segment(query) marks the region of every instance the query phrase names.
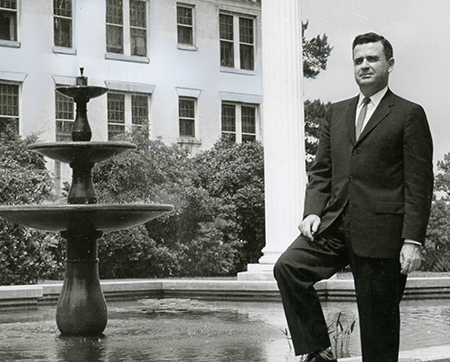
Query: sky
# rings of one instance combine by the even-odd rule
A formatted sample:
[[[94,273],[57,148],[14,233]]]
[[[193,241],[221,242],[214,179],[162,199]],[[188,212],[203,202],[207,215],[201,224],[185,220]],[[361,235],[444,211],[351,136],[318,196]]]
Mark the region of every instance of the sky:
[[[320,34],[326,34],[333,49],[329,58],[327,68],[314,80],[304,80],[304,99],[319,99],[325,102],[333,102],[358,95],[358,88],[354,80],[351,45],[356,35],[368,32],[376,32],[387,38],[393,44],[395,64],[394,69],[390,76],[389,86],[392,91],[398,95],[419,104],[425,109],[434,141],[434,163],[443,159],[444,155],[450,152],[450,115],[445,106],[450,103],[450,6],[450,0],[302,0],[302,22],[308,21],[309,25],[305,35],[308,39]]]

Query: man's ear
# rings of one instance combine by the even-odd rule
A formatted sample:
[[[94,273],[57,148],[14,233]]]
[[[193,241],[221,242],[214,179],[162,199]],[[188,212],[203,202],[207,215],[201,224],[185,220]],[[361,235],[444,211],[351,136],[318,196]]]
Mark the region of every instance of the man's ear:
[[[388,62],[389,66],[388,71],[389,73],[392,72],[392,71],[394,67],[395,62],[394,58],[391,58],[391,60],[390,58]]]

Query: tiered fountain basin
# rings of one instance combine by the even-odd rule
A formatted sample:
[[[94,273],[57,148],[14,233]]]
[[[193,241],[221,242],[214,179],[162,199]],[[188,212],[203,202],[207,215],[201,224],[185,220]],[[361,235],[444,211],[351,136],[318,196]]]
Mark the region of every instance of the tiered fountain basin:
[[[66,241],[66,263],[64,283],[59,299],[56,312],[57,325],[63,335],[85,336],[102,334],[107,325],[107,306],[100,286],[98,268],[98,246],[97,241],[105,231],[116,231],[140,225],[169,212],[174,208],[170,205],[150,204],[98,204],[91,178],[91,171],[95,163],[103,161],[121,153],[135,148],[134,144],[123,142],[88,142],[77,142],[37,143],[29,146],[30,149],[52,159],[69,164],[73,170],[73,180],[67,204],[18,205],[0,206],[0,216],[14,223],[41,230],[59,232]]]

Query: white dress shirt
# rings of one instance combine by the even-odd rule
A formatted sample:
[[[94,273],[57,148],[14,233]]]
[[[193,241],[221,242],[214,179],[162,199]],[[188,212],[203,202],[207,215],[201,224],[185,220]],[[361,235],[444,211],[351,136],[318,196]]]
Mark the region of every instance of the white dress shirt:
[[[385,88],[370,97],[370,101],[367,105],[367,110],[362,129],[362,131],[373,114],[375,110],[387,92],[388,91],[388,87],[386,86]],[[363,105],[363,101],[365,97],[364,95],[360,93],[359,98],[356,114],[355,121],[355,126],[357,121]]]

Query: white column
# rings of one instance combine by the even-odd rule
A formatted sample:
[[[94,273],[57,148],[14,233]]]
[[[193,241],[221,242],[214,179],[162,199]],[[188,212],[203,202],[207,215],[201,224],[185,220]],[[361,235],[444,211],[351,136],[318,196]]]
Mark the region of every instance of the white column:
[[[303,95],[301,12],[301,0],[262,0],[262,46],[263,68],[263,106],[262,113],[263,119],[265,171],[266,245],[263,250],[264,254],[257,264],[249,264],[247,273],[242,273],[238,276],[241,280],[270,278],[273,266],[279,256],[299,234],[297,226],[301,220],[304,200],[304,191],[306,182],[305,161]]]

